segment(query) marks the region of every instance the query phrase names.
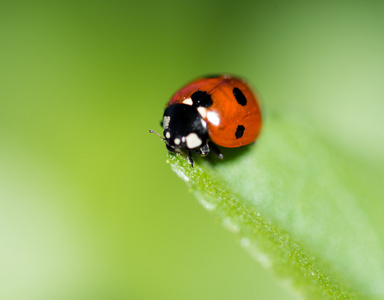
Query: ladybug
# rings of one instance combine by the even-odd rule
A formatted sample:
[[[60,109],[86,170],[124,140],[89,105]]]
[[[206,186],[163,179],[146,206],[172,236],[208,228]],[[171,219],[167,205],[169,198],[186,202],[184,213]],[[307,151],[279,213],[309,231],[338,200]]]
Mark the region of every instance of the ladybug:
[[[166,107],[161,124],[164,130],[163,134],[167,149],[172,152],[179,152],[185,149],[188,153],[188,160],[193,168],[192,151],[202,156],[206,156],[212,149],[221,160],[223,156],[217,146],[232,148],[248,145],[257,139],[262,125],[262,119],[257,97],[244,80],[228,75],[217,75],[198,79],[188,84],[173,95]],[[157,132],[150,130],[151,134]]]

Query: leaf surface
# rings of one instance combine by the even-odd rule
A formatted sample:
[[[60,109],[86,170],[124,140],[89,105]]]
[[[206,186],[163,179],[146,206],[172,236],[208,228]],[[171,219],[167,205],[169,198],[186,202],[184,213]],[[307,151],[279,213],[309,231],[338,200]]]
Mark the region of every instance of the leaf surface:
[[[360,207],[359,200],[355,195],[360,193],[358,185],[351,186],[348,168],[343,168],[344,158],[339,155],[335,147],[321,138],[319,134],[304,122],[288,117],[268,116],[262,135],[255,144],[237,149],[223,149],[224,160],[220,161],[211,157],[196,160],[195,168],[191,168],[183,155],[169,154],[168,161],[177,175],[185,181],[193,193],[206,209],[212,212],[226,228],[238,236],[241,244],[258,261],[271,270],[300,295],[307,299],[384,299],[383,253],[374,229]]]

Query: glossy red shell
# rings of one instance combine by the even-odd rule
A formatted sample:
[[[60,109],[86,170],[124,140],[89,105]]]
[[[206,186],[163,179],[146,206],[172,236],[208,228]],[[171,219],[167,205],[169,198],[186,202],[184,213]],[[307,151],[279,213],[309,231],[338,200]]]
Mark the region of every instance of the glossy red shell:
[[[257,96],[246,83],[246,82],[238,78],[226,75],[223,75],[211,78],[204,78],[193,81],[181,89],[173,95],[167,106],[178,103],[190,103],[191,95],[197,91],[205,91],[210,95],[213,102],[211,106],[207,108],[198,108],[200,114],[207,123],[208,134],[212,142],[220,146],[232,148],[233,147],[238,147],[249,144],[255,141],[259,135],[262,123],[262,118]],[[240,90],[246,99],[245,106],[239,103],[234,94],[235,88]],[[236,135],[240,125],[243,132],[241,138]]]

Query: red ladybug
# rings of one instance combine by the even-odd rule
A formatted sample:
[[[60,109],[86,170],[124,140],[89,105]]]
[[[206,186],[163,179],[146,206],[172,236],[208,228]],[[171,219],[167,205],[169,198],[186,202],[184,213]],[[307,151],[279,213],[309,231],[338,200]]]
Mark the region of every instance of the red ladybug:
[[[164,140],[169,151],[174,152],[184,149],[188,151],[188,159],[193,167],[193,162],[191,151],[195,152],[202,156],[206,156],[212,149],[220,158],[224,158],[216,145],[231,148],[243,146],[254,142],[257,138],[261,129],[262,119],[257,97],[243,80],[227,75],[219,75],[195,80],[176,92],[168,103],[163,116],[162,126],[164,130]]]

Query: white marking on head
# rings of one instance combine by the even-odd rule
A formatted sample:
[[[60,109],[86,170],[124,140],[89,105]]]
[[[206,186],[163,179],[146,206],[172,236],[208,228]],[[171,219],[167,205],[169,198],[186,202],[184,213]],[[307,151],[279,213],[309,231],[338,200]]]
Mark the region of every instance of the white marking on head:
[[[220,123],[220,119],[218,115],[215,111],[208,111],[207,116],[208,121],[212,123],[213,125],[218,126]]]
[[[186,143],[188,148],[191,149],[198,147],[203,143],[196,133],[190,133],[186,138]]]
[[[174,143],[177,145],[179,145],[181,141],[179,138],[175,138]]]
[[[201,116],[202,118],[206,118],[207,114],[207,109],[203,107],[202,108],[201,106],[197,108],[197,110]]]
[[[188,98],[182,101],[184,102],[181,103],[192,106],[193,104],[193,102],[191,98]]]
[[[171,136],[170,132],[168,130],[165,135],[168,140]]]
[[[164,129],[168,127],[169,126],[170,118],[171,120],[170,116],[164,116],[163,121],[163,127]]]

